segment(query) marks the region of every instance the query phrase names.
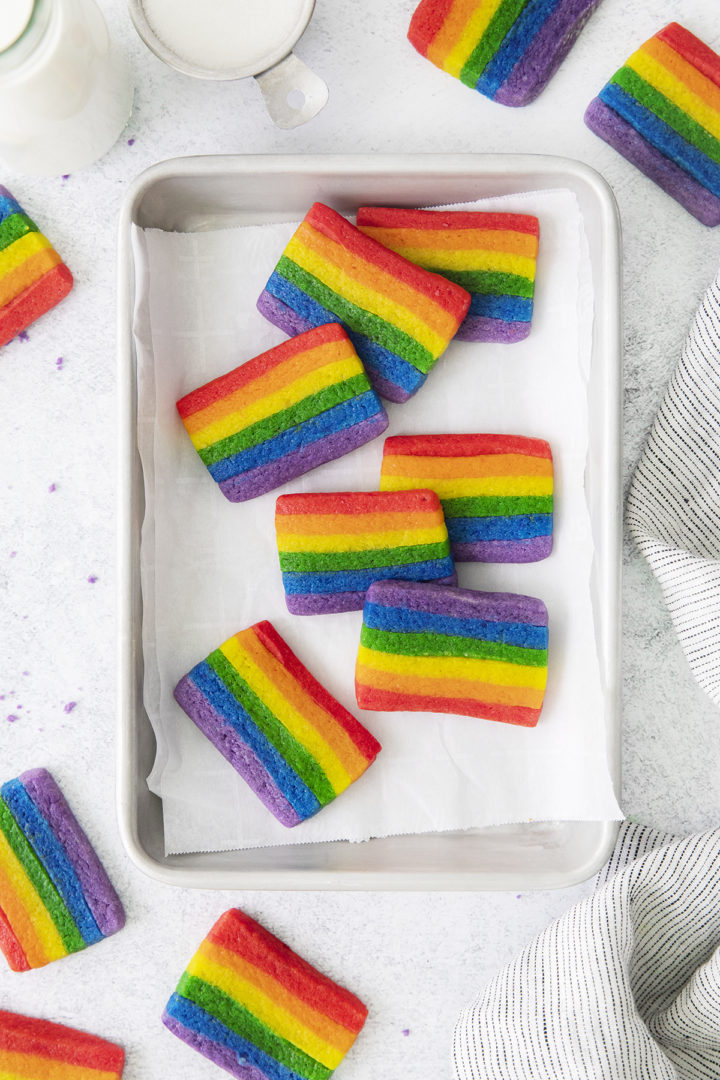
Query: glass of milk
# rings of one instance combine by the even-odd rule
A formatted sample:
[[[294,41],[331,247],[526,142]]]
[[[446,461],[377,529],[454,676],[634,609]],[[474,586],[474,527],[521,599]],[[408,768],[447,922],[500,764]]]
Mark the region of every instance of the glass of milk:
[[[129,120],[132,108],[133,87],[127,62],[112,44],[104,18],[94,0],[0,0],[0,157],[9,168],[22,172],[43,175],[62,175],[81,169],[98,159],[114,144]]]
[[[314,8],[314,0],[161,0],[128,0],[130,15],[140,36],[154,53],[168,65],[186,74],[205,79],[226,80],[255,76],[272,120],[281,128],[291,128],[310,120],[328,101],[328,89],[325,83],[294,55],[292,49],[306,28]]]

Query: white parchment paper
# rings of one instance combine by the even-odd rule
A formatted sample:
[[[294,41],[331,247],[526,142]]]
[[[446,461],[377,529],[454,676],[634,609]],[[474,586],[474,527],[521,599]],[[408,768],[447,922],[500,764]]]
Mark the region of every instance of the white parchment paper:
[[[546,703],[536,730],[464,717],[358,712],[352,680],[362,613],[306,617],[290,616],[285,605],[273,528],[275,497],[282,491],[377,490],[383,438],[268,495],[240,505],[227,502],[194,451],[175,410],[180,396],[286,339],[257,312],[254,303],[297,223],[184,233],[136,229],[133,237],[138,275],[135,327],[138,361],[138,437],[146,488],[141,560],[143,598],[144,698],[159,748],[148,786],[163,799],[166,854],[457,829],[531,820],[599,820],[622,818],[608,771],[590,581],[593,550],[584,483],[588,444],[586,379],[591,357],[592,288],[581,215],[573,193],[553,190],[464,203],[462,207],[536,213],[541,227],[533,328],[528,340],[514,345],[453,342],[420,392],[405,405],[387,405],[391,434],[434,432],[496,432],[544,437],[552,444],[556,471],[555,551],[547,561],[517,566],[458,564],[460,586],[534,594],[546,601],[550,616],[550,665]],[[232,634],[260,619],[269,619],[318,679],[377,736],[384,749],[364,776],[317,816],[289,831],[278,823],[176,704],[171,693],[179,678]]]

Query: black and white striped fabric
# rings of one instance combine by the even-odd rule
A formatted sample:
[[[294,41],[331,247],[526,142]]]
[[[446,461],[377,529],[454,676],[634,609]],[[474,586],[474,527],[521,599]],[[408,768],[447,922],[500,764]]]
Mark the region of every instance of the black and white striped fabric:
[[[569,910],[510,963],[462,1014],[455,1030],[453,1052],[455,1080],[718,1080],[720,1076],[720,829],[681,840],[629,823],[622,825],[616,849],[592,896]]]
[[[715,704],[720,706],[720,274],[703,299],[633,479],[627,506],[627,522],[637,544],[658,578],[682,646],[696,678]]]

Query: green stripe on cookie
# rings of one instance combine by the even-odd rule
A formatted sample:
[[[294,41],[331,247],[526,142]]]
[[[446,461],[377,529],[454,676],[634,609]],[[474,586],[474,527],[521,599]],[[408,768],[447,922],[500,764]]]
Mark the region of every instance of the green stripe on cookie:
[[[547,665],[548,654],[546,650],[526,648],[468,637],[454,637],[430,632],[406,633],[380,630],[363,625],[361,632],[361,644],[373,650],[391,654],[432,657],[439,656],[497,660],[517,664],[542,667]]]
[[[460,80],[471,88],[475,88],[477,82],[490,61],[496,54],[513,25],[529,0],[503,0],[475,48],[467,61],[460,74]]]
[[[18,825],[5,801],[0,798],[0,827],[10,847],[25,871],[34,889],[50,916],[68,952],[76,952],[85,948],[85,942],[69,910],[28,840]]]
[[[4,250],[17,240],[29,233],[38,231],[37,227],[26,214],[20,213],[16,213],[11,215],[0,223],[0,251]]]
[[[534,294],[534,280],[518,275],[493,271],[475,270],[471,271],[449,270],[442,269],[436,271],[449,280],[459,285],[472,293],[519,296],[532,299]]]
[[[249,426],[199,451],[202,461],[207,465],[212,465],[226,458],[258,445],[293,427],[305,422],[324,412],[369,390],[370,384],[367,377],[363,372],[347,380],[332,385],[263,420]]]
[[[442,541],[434,544],[430,544],[359,551],[325,552],[280,552],[280,567],[283,572],[325,572],[397,566],[446,558],[449,554],[449,541]]]
[[[258,728],[294,770],[323,806],[335,798],[335,790],[318,763],[246,683],[220,650],[215,650],[205,661],[222,681],[227,689],[251,716]]]
[[[185,972],[180,979],[176,992],[218,1020],[232,1031],[287,1068],[307,1080],[326,1080],[334,1071],[316,1060],[287,1040],[276,1034],[246,1008],[213,984]]]
[[[352,303],[329,288],[315,277],[283,255],[276,266],[276,273],[298,287],[325,308],[333,313],[353,331],[364,335],[404,359],[422,373],[427,375],[437,359],[431,352],[412,337],[385,320]]]
[[[517,515],[548,514],[553,513],[553,495],[547,496],[483,496],[450,498],[441,500],[444,512],[446,517],[501,517]]]

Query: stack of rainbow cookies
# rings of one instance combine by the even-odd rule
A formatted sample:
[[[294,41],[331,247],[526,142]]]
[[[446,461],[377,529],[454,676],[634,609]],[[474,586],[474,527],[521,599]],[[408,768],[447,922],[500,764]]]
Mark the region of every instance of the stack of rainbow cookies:
[[[540,716],[547,677],[548,618],[545,606],[538,598],[506,593],[494,593],[398,581],[381,581],[371,586],[367,593],[356,670],[356,695],[359,708],[388,711],[433,712],[467,715],[534,728]]]
[[[456,561],[525,563],[547,558],[553,549],[553,464],[550,446],[545,440],[520,436],[490,434],[392,436],[384,442],[380,487],[385,491],[413,488],[429,488],[437,493],[442,503],[453,555]]]
[[[530,334],[538,246],[539,226],[537,216],[509,213],[442,211],[366,207],[358,209],[357,224],[361,231],[419,266],[442,275],[467,290],[471,297],[469,310],[455,337],[460,340],[513,343],[524,339]]]
[[[277,499],[275,520],[280,563],[288,610],[299,616],[361,610],[366,591],[373,582],[383,578],[397,578],[453,584],[457,581],[443,512],[438,495],[428,490],[391,492],[349,492],[282,495]]]
[[[6,188],[0,185],[0,346],[6,344],[38,318],[61,301],[73,287],[73,277],[59,255]]]
[[[240,909],[230,909],[219,918],[191,960],[163,1014],[163,1022],[172,1033],[239,1080],[327,1080],[342,1061],[365,1023],[368,1010],[356,996],[326,977]]]
[[[0,1009],[0,1076],[5,1080],[120,1080],[123,1074],[125,1053],[122,1048],[99,1037],[53,1022],[24,1016]]]
[[[225,496],[234,502],[247,500],[270,490],[360,446],[384,432],[389,420],[344,329],[334,322],[311,330],[262,354],[183,397],[177,404],[178,412],[198,454]]]
[[[262,621],[234,635],[180,680],[174,692],[178,704],[233,766],[280,823],[290,828],[318,812],[362,775],[381,749],[380,744],[308,671],[268,621]]]
[[[315,202],[292,237],[258,301],[260,313],[291,336],[329,322],[339,322],[345,327],[377,392],[393,402],[404,402],[418,390],[465,318],[471,298],[463,288],[408,261],[367,236],[331,208]]]
[[[52,776],[44,769],[33,769],[4,784],[0,790],[0,946],[12,970],[23,971],[39,967],[93,944],[121,929],[125,920],[122,905],[101,863]]]
[[[570,50],[586,22],[601,0],[422,0],[412,18],[407,36],[414,47],[438,67],[494,101],[514,107],[527,105],[539,95]]]
[[[587,126],[618,151],[703,223],[710,226],[720,225],[720,57],[699,39],[677,23],[670,23],[641,46],[614,75],[588,107],[585,116]]]

